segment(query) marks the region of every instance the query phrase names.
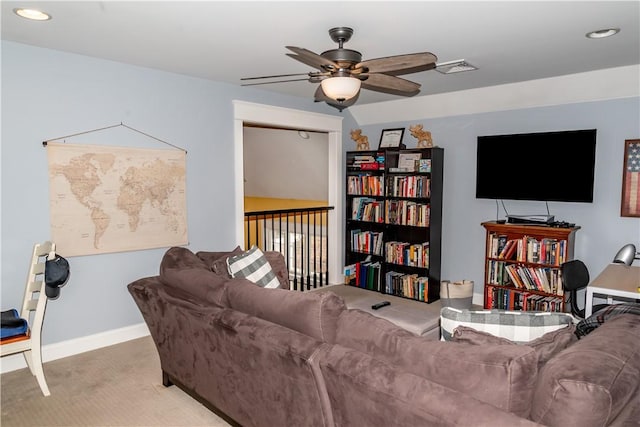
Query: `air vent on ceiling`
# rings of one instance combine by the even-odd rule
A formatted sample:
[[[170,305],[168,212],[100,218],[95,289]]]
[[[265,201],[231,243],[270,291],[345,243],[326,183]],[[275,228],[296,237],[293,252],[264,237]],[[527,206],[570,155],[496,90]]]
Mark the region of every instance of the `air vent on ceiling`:
[[[463,59],[459,60],[445,62],[436,64],[436,71],[437,71],[443,74],[451,74],[464,72],[477,70],[478,68],[470,64]]]

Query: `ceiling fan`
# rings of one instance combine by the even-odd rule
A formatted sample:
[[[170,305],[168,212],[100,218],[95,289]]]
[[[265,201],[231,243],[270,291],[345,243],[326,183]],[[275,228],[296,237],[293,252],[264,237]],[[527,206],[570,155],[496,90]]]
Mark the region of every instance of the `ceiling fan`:
[[[314,95],[316,102],[325,102],[341,111],[357,102],[360,88],[403,96],[412,96],[418,94],[421,85],[397,76],[436,68],[437,57],[429,52],[424,52],[362,60],[361,52],[343,48],[344,43],[348,42],[353,34],[353,29],[348,27],[337,27],[329,30],[330,38],[338,44],[338,48],[329,50],[319,54],[300,47],[286,46],[292,53],[287,53],[288,56],[318,70],[305,73],[240,78],[242,81],[285,78],[297,76],[308,76],[303,78],[241,84],[245,86],[308,80],[312,83],[320,83]]]

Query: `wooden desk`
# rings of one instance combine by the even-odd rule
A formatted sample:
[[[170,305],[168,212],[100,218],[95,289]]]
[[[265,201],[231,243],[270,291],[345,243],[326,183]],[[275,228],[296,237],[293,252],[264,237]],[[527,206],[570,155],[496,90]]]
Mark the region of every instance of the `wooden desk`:
[[[632,299],[640,299],[640,293],[638,290],[640,286],[640,267],[611,263],[586,287],[585,318],[592,314],[593,300],[594,294],[606,295],[608,304],[613,304],[613,297],[620,297]]]

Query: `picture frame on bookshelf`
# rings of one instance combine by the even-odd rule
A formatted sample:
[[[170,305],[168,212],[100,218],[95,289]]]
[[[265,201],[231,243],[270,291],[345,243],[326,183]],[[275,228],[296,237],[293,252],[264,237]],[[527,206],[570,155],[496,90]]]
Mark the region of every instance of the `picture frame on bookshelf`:
[[[382,129],[381,136],[378,149],[389,148],[403,148],[402,140],[405,128],[395,128],[391,129]]]
[[[417,170],[416,164],[421,158],[421,152],[409,152],[407,153],[400,153],[398,159],[398,165],[397,167],[401,170],[409,172],[413,172]]]
[[[624,162],[622,178],[621,216],[626,217],[640,217],[640,139],[631,139],[625,140],[624,157]]]

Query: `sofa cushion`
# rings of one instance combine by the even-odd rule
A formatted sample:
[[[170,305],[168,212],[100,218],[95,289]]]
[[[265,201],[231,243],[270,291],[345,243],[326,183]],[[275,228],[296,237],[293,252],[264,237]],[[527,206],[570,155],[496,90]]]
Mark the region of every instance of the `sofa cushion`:
[[[195,255],[205,262],[214,273],[227,277],[230,277],[227,266],[227,259],[228,257],[240,254],[244,252],[239,245],[231,251],[216,252],[208,251],[199,251]]]
[[[193,252],[186,248],[182,247],[171,247],[164,254],[160,264],[160,276],[167,269],[195,268],[208,270],[209,268],[206,263],[196,256]]]
[[[565,313],[539,312],[492,310],[461,310],[449,307],[443,307],[441,311],[441,340],[446,341],[451,340],[453,330],[460,325],[467,326],[479,331],[487,332],[495,336],[501,337],[516,342],[527,342],[540,337],[549,332],[563,328],[573,323],[574,318],[570,315]]]
[[[289,274],[286,262],[283,254],[279,252],[275,251],[265,251],[264,253],[274,272],[280,283],[280,287],[284,289],[290,289],[289,278]]]
[[[261,250],[256,246],[252,246],[249,250],[240,254],[228,257],[227,262],[229,274],[234,278],[245,278],[259,286],[266,288],[279,288],[280,284],[270,264]]]
[[[350,309],[342,313],[338,321],[336,343],[369,354],[406,372],[412,373],[445,386],[470,395],[479,400],[524,417],[528,416],[532,396],[538,370],[536,353],[531,347],[511,345],[475,345],[436,341],[430,341],[406,331],[384,319],[378,318],[360,310]]]
[[[188,249],[180,247],[173,247],[166,251],[161,262],[159,280],[167,287],[171,289],[176,290],[182,295],[192,301],[200,304],[213,303],[219,305],[223,305],[224,286],[225,282],[230,280],[222,276],[218,276],[211,272],[205,263]]]
[[[623,410],[638,415],[640,402],[640,315],[625,314],[608,321],[549,361],[542,369],[539,375],[532,403],[530,419],[545,425],[554,426],[576,425],[583,426],[602,426],[612,424]]]
[[[538,363],[539,369],[558,353],[577,341],[578,339],[575,333],[575,325],[572,324],[551,332],[549,332],[540,337],[528,342],[521,344],[533,348],[538,354]],[[478,331],[472,328],[461,325],[454,329],[452,341],[457,342],[467,343],[475,345],[518,345],[519,343],[514,342],[502,337],[498,337],[486,332]]]
[[[325,380],[334,415],[335,426],[375,427],[401,426],[405,427],[432,426],[507,426],[511,427],[540,426],[526,419],[499,409],[492,405],[473,398],[466,393],[457,391],[420,376],[398,369],[394,366],[357,350],[334,344],[327,354],[319,358],[320,369]]]
[[[340,314],[346,308],[343,299],[331,292],[306,292],[292,291],[285,289],[271,289],[258,287],[245,279],[234,279],[227,285],[226,296],[226,303],[229,307],[289,328],[326,342],[333,343],[335,339],[337,321]]]

